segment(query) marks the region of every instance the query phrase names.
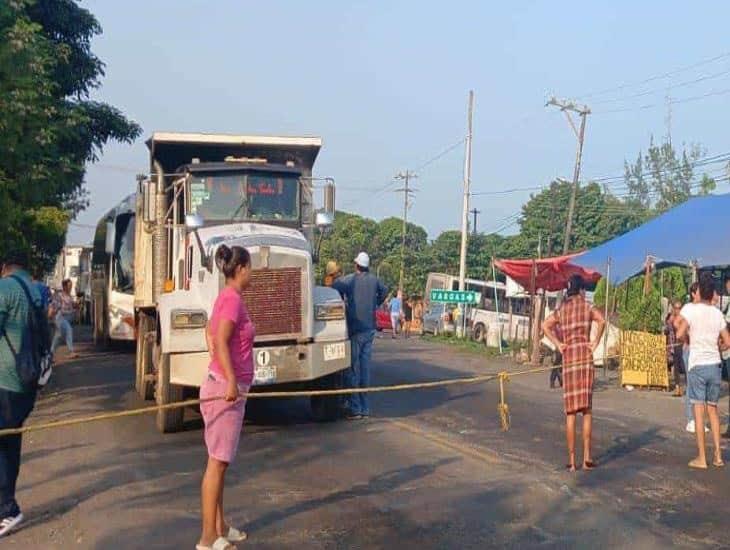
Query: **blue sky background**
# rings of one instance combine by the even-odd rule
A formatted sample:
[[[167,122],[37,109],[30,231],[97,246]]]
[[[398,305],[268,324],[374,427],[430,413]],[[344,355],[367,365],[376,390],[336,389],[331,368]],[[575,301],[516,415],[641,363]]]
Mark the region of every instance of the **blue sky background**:
[[[719,56],[728,55],[671,76],[584,98],[596,113],[588,117],[583,176],[621,175],[625,157],[633,160],[652,134],[661,139],[666,133],[666,87],[677,101],[714,92],[718,94],[672,106],[672,136],[675,144],[700,142],[710,155],[730,151],[726,130],[730,117],[730,42],[727,38],[730,4],[698,1],[526,2],[285,1],[249,2],[229,0],[139,1],[88,0],[81,3],[97,16],[105,32],[92,46],[107,66],[107,76],[96,96],[120,108],[144,127],[144,137],[132,145],[109,145],[99,163],[88,168],[87,181],[92,203],[70,230],[69,243],[89,242],[99,216],[134,189],[134,174],[147,170],[146,136],[159,130],[323,136],[324,145],[315,169],[318,175],[335,177],[339,187],[337,207],[379,219],[402,212],[402,196],[384,188],[398,171],[419,167],[465,135],[467,91],[473,88],[476,95],[472,189],[477,192],[541,186],[557,176],[571,177],[575,152],[575,137],[560,113],[543,107],[549,94],[572,98],[640,81]],[[459,227],[463,165],[463,145],[421,170],[410,218],[435,237],[442,230]],[[479,230],[496,230],[530,195],[526,192],[474,196],[472,204],[481,210]]]

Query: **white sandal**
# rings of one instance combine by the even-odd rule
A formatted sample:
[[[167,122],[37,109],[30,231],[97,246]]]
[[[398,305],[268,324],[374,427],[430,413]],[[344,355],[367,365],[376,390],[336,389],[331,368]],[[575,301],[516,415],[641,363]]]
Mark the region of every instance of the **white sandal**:
[[[245,532],[229,526],[228,532],[225,538],[232,543],[245,541],[247,538],[247,533]]]
[[[219,537],[213,544],[212,546],[196,545],[196,550],[234,550],[237,548],[230,543],[227,539],[223,537]]]

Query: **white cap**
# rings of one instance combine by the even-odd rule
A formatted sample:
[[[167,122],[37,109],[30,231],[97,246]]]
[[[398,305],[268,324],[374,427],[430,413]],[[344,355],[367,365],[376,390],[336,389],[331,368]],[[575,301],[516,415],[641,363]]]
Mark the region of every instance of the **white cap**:
[[[360,252],[354,260],[357,265],[364,268],[369,268],[370,260],[369,256],[368,254],[364,252]]]

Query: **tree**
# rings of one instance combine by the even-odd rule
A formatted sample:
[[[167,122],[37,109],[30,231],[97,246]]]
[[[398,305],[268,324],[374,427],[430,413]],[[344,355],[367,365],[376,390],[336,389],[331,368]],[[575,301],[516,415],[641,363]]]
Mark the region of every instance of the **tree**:
[[[689,149],[683,148],[681,154],[677,153],[671,143],[655,144],[652,136],[647,153],[639,152],[636,160],[632,165],[625,161],[625,173],[624,178],[631,201],[647,210],[652,209],[662,212],[684,202],[693,196],[709,194],[716,186],[716,181],[704,173],[698,182],[695,172],[696,163],[705,153],[699,145],[691,145]]]
[[[91,51],[90,40],[102,31],[94,16],[71,0],[14,0],[0,3],[0,149],[3,153],[0,169],[0,206],[4,214],[0,220],[0,231],[4,236],[0,246],[0,256],[11,248],[26,251],[34,264],[49,268],[62,246],[69,221],[88,204],[83,181],[86,163],[96,161],[104,145],[111,140],[131,142],[141,133],[140,126],[126,119],[115,107],[89,99],[91,91],[99,87],[105,66]]]
[[[576,197],[575,213],[571,238],[571,250],[575,251],[593,247],[638,226],[646,220],[645,211],[622,201],[605,190],[595,182],[579,187]],[[544,258],[562,253],[564,232],[571,189],[571,183],[563,181],[553,181],[548,188],[537,194],[533,194],[522,209],[520,238],[512,244],[513,251],[524,257],[536,257],[539,244]]]

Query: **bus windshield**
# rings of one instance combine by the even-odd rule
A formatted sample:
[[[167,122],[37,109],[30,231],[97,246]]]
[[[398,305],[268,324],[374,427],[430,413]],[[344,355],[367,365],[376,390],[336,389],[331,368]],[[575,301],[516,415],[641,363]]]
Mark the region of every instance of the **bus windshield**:
[[[299,218],[299,178],[297,174],[250,171],[226,171],[224,172],[192,173],[190,181],[189,212],[200,215],[206,222],[262,221],[275,222],[297,222]]]
[[[130,294],[134,292],[134,256],[135,234],[135,217],[132,213],[120,216],[116,218],[116,240],[113,260],[114,264],[113,277],[113,290],[120,292]]]

